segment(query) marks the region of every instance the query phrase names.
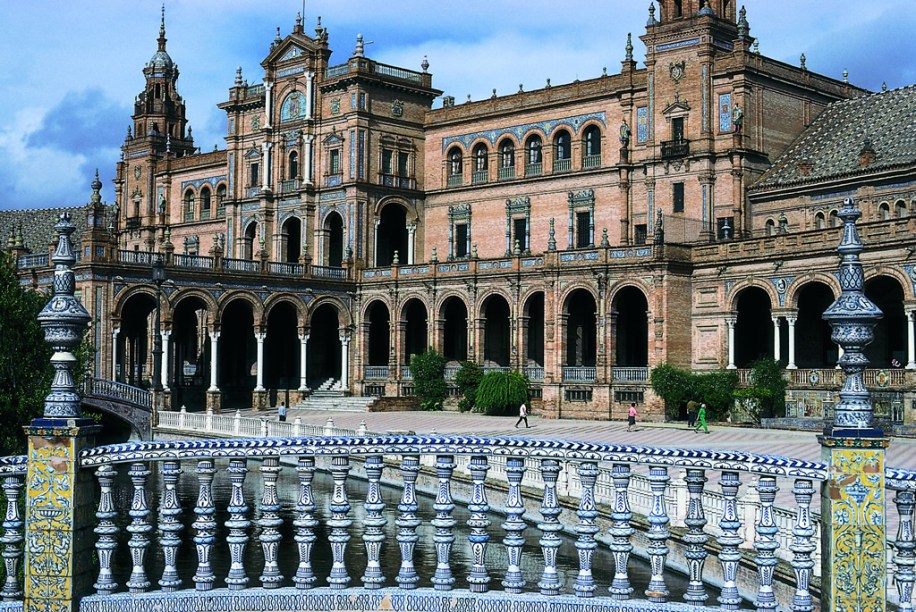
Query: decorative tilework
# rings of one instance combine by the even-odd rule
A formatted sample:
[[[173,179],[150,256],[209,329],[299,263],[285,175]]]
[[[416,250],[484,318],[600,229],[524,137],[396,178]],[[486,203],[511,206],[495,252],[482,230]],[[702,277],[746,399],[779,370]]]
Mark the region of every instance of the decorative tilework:
[[[217,184],[221,181],[227,180],[227,175],[219,175],[211,177],[202,178],[181,182],[181,189],[182,193],[188,186],[192,187],[196,190],[199,190],[204,184],[208,184],[212,187],[215,188]]]
[[[732,120],[731,116],[732,100],[731,93],[722,93],[718,97],[719,132],[729,132],[732,128]]]
[[[645,106],[641,106],[637,108],[637,143],[643,143],[648,141],[648,108]]]
[[[648,74],[648,124],[649,138],[654,138],[654,74]]]
[[[345,190],[334,190],[336,191],[322,192],[319,196],[319,201],[323,202],[333,200],[342,199],[346,197],[347,193]]]
[[[775,277],[769,279],[776,290],[778,296],[780,308],[785,306],[785,299],[788,286],[789,286],[794,278],[794,276],[784,276],[782,277]]]
[[[303,67],[296,67],[294,68],[290,68],[282,70],[277,72],[277,77],[284,77],[303,73],[306,69]]]
[[[523,141],[524,135],[533,130],[540,130],[548,139],[554,130],[561,127],[571,128],[575,135],[584,123],[590,120],[595,120],[606,126],[606,113],[602,111],[572,116],[554,120],[524,124],[493,130],[482,131],[447,137],[442,140],[442,149],[443,153],[452,143],[462,143],[466,148],[475,140],[479,138],[486,138],[494,147],[498,140],[507,134],[513,134],[519,141]]]
[[[708,93],[709,95],[708,70],[708,65],[704,63],[701,68],[702,90],[702,128],[704,132],[709,130]]]
[[[659,45],[655,47],[656,52],[696,45],[700,43],[699,38],[692,38],[690,39]]]
[[[298,120],[304,118],[307,113],[307,101],[303,93],[298,91],[294,91],[287,95],[281,105],[280,114],[280,123]]]

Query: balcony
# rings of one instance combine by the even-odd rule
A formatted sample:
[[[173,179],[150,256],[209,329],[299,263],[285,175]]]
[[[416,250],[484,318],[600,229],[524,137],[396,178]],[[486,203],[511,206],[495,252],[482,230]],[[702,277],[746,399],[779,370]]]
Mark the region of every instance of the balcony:
[[[127,217],[125,224],[125,228],[128,230],[135,230],[140,228],[142,224],[142,218],[138,216],[134,217]]]
[[[540,176],[543,171],[543,166],[542,162],[532,163],[526,164],[525,169],[525,176]]]
[[[515,178],[515,168],[516,167],[512,166],[505,167],[499,168],[498,177],[499,180],[510,180]]]
[[[553,165],[553,173],[563,173],[571,171],[571,159],[566,158],[564,159],[558,159],[554,160]]]
[[[595,382],[597,377],[596,371],[596,367],[578,366],[567,366],[563,368],[563,382]]]
[[[662,159],[672,159],[686,157],[690,152],[689,141],[685,140],[674,140],[670,141],[663,141],[661,144],[661,155]]]
[[[601,154],[591,155],[583,157],[582,168],[585,169],[592,169],[601,167]]]
[[[644,384],[648,382],[649,376],[649,367],[614,367],[612,370],[612,378],[613,382],[634,383]]]
[[[393,187],[401,189],[416,189],[416,180],[413,178],[405,176],[386,174],[379,174],[379,184],[390,187]]]
[[[286,193],[296,191],[298,191],[300,187],[300,179],[296,178],[292,179],[281,181],[280,187],[282,193]]]
[[[285,276],[302,276],[302,264],[291,262],[268,262],[268,273]]]
[[[243,259],[223,258],[223,268],[230,271],[239,272],[258,273],[260,270],[260,262],[252,260]]]
[[[121,263],[125,263],[147,265],[151,265],[157,255],[156,253],[149,251],[143,251],[123,250],[119,250],[119,260]]]
[[[388,377],[388,366],[382,366],[366,365],[364,368],[364,378],[368,380],[386,380]]]
[[[472,173],[472,184],[482,184],[488,182],[488,170],[480,170]]]
[[[214,260],[213,257],[188,254],[172,254],[172,262],[175,266],[187,268],[206,269],[212,268]]]
[[[529,381],[534,382],[542,382],[544,379],[544,366],[523,366],[523,374],[527,377]]]
[[[463,183],[463,176],[460,174],[455,174],[447,176],[447,187],[460,187]]]
[[[339,267],[322,266],[314,265],[311,268],[311,272],[314,277],[335,279],[338,280],[346,280],[346,269]]]

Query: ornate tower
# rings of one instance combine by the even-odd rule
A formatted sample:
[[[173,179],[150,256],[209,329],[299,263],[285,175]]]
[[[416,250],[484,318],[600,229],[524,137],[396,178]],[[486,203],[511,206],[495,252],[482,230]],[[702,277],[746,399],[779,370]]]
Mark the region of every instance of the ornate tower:
[[[145,87],[135,98],[133,120],[122,147],[122,157],[117,169],[116,188],[116,201],[120,209],[119,220],[122,248],[141,240],[145,249],[153,250],[155,243],[155,226],[160,223],[165,201],[155,191],[155,176],[162,161],[171,157],[179,157],[193,153],[195,149],[190,127],[187,123],[184,101],[177,91],[178,68],[169,55],[166,48],[165,15],[163,7],[156,52],[144,67]]]

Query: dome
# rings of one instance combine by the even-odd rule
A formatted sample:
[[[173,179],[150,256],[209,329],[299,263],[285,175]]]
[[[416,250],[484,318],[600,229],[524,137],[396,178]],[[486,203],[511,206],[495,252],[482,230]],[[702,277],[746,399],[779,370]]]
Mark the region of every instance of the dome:
[[[149,62],[148,66],[155,69],[171,69],[174,65],[172,60],[167,52],[164,50],[159,50],[154,54]]]

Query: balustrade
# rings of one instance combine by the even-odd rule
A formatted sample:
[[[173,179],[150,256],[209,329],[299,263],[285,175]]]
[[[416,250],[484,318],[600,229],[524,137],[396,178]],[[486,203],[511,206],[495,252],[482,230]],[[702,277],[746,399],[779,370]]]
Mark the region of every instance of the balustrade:
[[[651,576],[644,592],[647,601],[663,604],[672,600],[665,578],[672,537],[682,545],[690,578],[682,600],[689,605],[709,605],[709,541],[716,540],[721,580],[718,604],[722,610],[747,605],[738,595],[737,568],[742,561],[756,565],[757,587],[751,592],[758,610],[784,606],[803,611],[816,605],[809,586],[816,569],[817,520],[810,510],[817,483],[826,478],[826,465],[739,452],[659,449],[570,442],[473,437],[349,437],[317,435],[313,437],[134,443],[86,449],[80,456],[81,469],[95,469],[99,490],[95,525],[97,562],[96,594],[202,591],[225,587],[231,590],[286,587],[305,592],[323,581],[333,589],[347,589],[351,580],[345,559],[354,524],[347,484],[353,458],[360,461],[368,483],[361,529],[367,562],[361,585],[376,590],[392,580],[403,591],[430,583],[438,592],[464,588],[475,594],[492,590],[494,572],[503,576],[499,586],[507,595],[530,591],[523,559],[531,552],[524,537],[532,528],[521,490],[542,490],[538,521],[541,566],[534,587],[545,597],[567,594],[609,602],[635,597],[629,561],[636,543],[635,513],[645,514]],[[906,609],[912,598],[916,544],[913,533],[915,472],[888,468],[886,483],[895,496],[897,532],[889,559],[897,570],[887,592]],[[26,457],[0,459],[6,505],[2,539],[6,578],[1,595],[6,602],[21,599],[23,590],[17,579],[22,558],[23,520],[18,508],[26,469]],[[386,507],[380,492],[382,472],[389,465],[397,465],[402,485],[395,521],[401,564],[396,576],[385,576],[380,561],[385,538]],[[456,522],[451,490],[455,472],[470,476],[467,528],[470,569],[461,581],[452,570]],[[421,511],[427,504],[435,514],[431,521],[436,554],[435,573],[423,576],[412,561],[422,524]],[[574,513],[578,521],[570,525],[579,568],[567,581],[557,567],[563,511]],[[190,507],[195,518],[189,529],[197,562],[185,573],[175,564],[183,530],[182,509]],[[797,506],[791,516],[791,540],[780,539],[776,500],[779,480]],[[792,601],[777,601],[773,585],[777,559],[787,559],[794,572]],[[250,460],[261,460],[258,520],[252,520],[244,486]],[[493,482],[504,482],[500,494],[506,518],[497,528],[490,523],[488,498]],[[314,499],[311,482],[318,468],[329,471],[334,482],[330,499]],[[292,501],[279,494],[277,481],[286,465],[293,467],[299,485]],[[428,503],[416,497],[417,478],[424,468],[435,481],[436,498]],[[180,493],[181,460],[195,465],[197,496]],[[265,563],[255,581],[244,552],[256,536]],[[327,575],[317,576],[311,561],[318,545],[329,546],[332,565]],[[743,473],[751,475],[755,512],[749,514],[739,495]],[[126,497],[113,494],[120,464],[132,488]],[[592,567],[592,555],[601,548],[612,553],[614,566]],[[280,561],[291,552],[298,560],[294,575],[282,575]],[[488,555],[487,550],[498,530],[506,556]],[[601,508],[607,515],[608,540],[597,541]],[[218,540],[216,515],[226,512],[226,538]],[[227,500],[214,492],[213,481],[228,478]],[[218,547],[232,559],[226,566],[210,563]],[[119,586],[112,568],[125,565],[130,578]],[[685,486],[686,515],[678,520],[679,487]],[[225,419],[230,430],[239,417],[212,415],[211,426]],[[687,532],[674,537],[667,527],[680,520]],[[161,557],[162,576],[158,581],[147,575]],[[685,480],[668,476],[671,466],[686,470]],[[290,521],[295,536],[284,542],[284,521]],[[127,515],[126,538],[119,536],[120,516]],[[603,595],[595,586],[598,579],[611,586]],[[706,482],[717,482],[720,492],[706,491]],[[565,498],[578,500],[577,507],[566,507]],[[151,498],[159,498],[158,511],[150,508]],[[329,544],[318,542],[321,527]],[[161,413],[165,420],[179,413]],[[326,507],[330,518],[316,510]]]
[[[152,395],[150,391],[140,388],[110,380],[93,378],[86,381],[86,386],[84,390],[87,395],[110,398],[133,404],[150,409],[152,408]]]
[[[223,258],[223,267],[224,269],[236,272],[241,272],[256,273],[260,271],[260,262],[252,260],[228,258]]]
[[[342,280],[346,280],[346,271],[344,268],[336,267],[314,265],[310,267],[312,276],[322,278],[328,278]]]
[[[612,367],[612,378],[614,382],[643,383],[648,382],[649,376],[649,367]]]
[[[301,276],[303,272],[302,264],[289,262],[268,262],[268,271],[273,274],[288,276]]]
[[[579,366],[564,366],[562,369],[563,377],[563,381],[568,382],[595,382],[597,375],[597,371],[595,367]]]

